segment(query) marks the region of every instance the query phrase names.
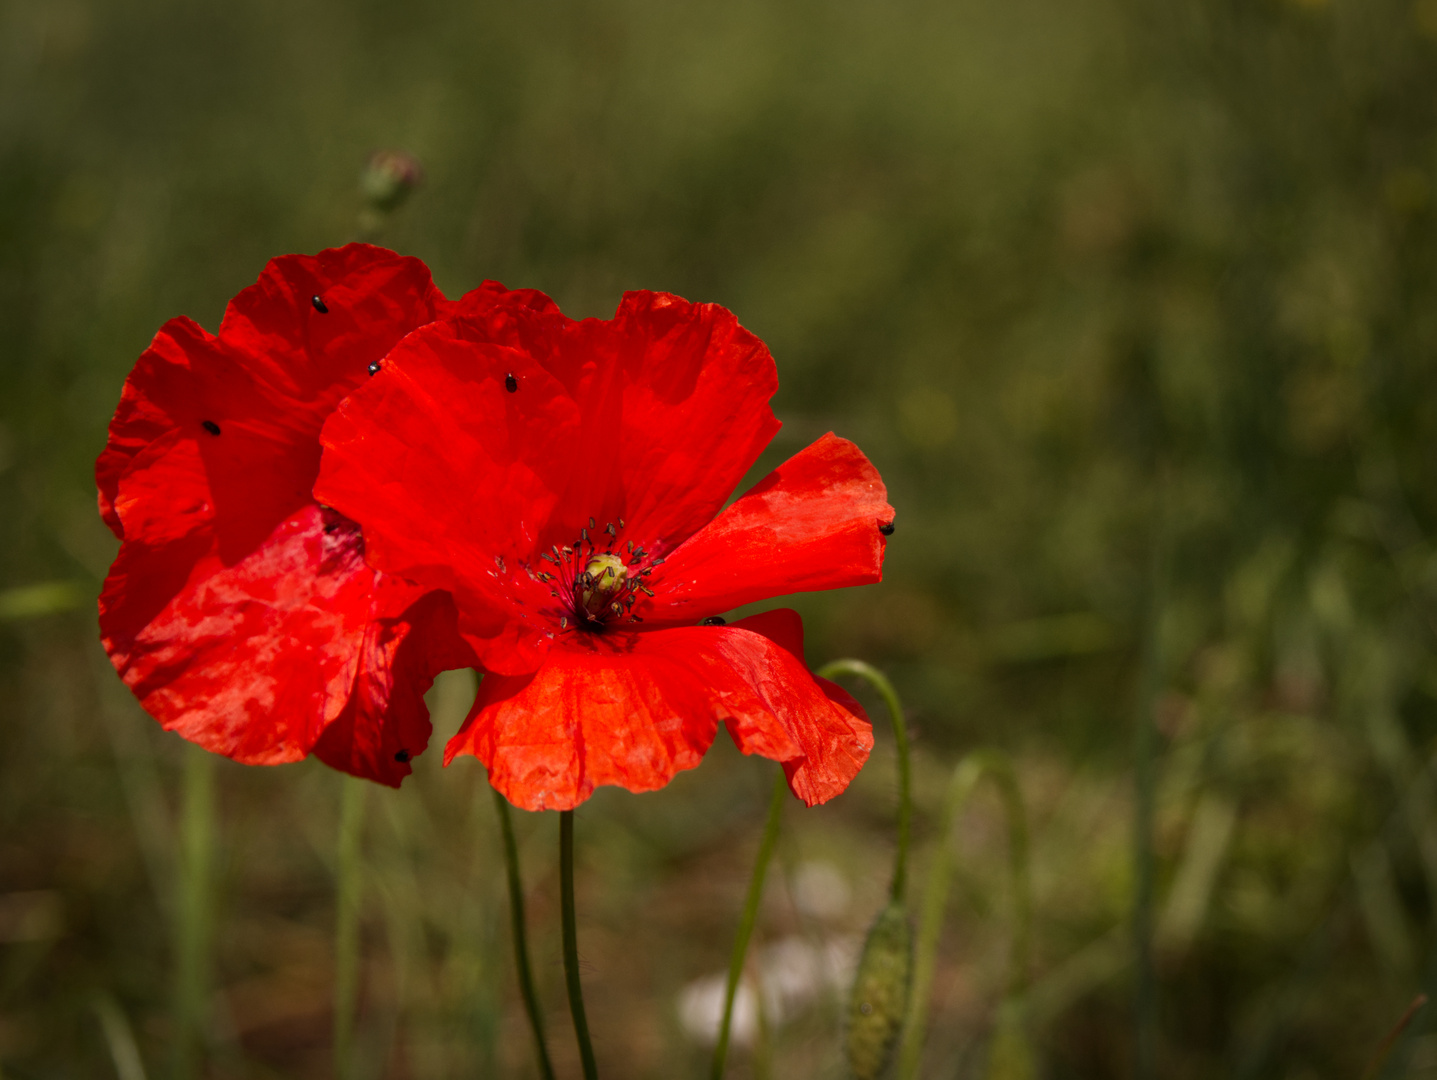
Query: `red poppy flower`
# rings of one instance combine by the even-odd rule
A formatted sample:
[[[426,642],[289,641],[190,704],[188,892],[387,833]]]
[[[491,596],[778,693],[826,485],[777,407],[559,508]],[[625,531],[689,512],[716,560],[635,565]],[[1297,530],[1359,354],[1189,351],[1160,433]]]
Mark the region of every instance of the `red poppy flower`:
[[[217,337],[184,317],[165,324],[128,378],[96,470],[101,515],[123,542],[99,600],[102,641],[115,667],[151,715],[189,740],[245,763],[267,764],[298,760],[312,751],[335,768],[396,786],[410,771],[409,760],[426,746],[431,729],[422,696],[437,671],[474,662],[455,630],[450,598],[368,567],[355,523],[314,501],[311,491],[320,459],[319,429],[341,398],[370,377],[391,347],[412,330],[440,316],[499,303],[550,303],[537,293],[511,294],[491,282],[456,304],[443,298],[422,262],[370,246],[354,244],[314,256],[284,256],[269,263],[257,282],[230,302]]]
[[[828,434],[781,466],[725,510],[724,502],[779,427],[768,405],[778,381],[770,352],[723,308],[645,291],[627,294],[614,319],[573,321],[554,311],[505,308],[438,321],[408,337],[386,359],[385,372],[352,395],[326,423],[317,497],[362,524],[369,560],[380,569],[453,593],[460,631],[488,672],[471,713],[445,753],[478,755],[498,790],[525,809],[571,808],[603,784],[650,791],[699,761],[723,720],[740,749],[783,761],[793,791],[811,805],[843,791],[872,748],[871,728],[861,708],[841,688],[812,676],[804,664],[800,619],[781,610],[723,625],[718,613],[780,594],[877,582],[892,511],[878,473],[852,443]]]

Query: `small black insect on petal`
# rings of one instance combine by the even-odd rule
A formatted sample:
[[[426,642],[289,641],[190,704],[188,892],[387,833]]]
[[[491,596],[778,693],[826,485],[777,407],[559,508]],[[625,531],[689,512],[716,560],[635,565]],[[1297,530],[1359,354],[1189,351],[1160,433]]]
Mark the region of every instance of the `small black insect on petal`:
[[[508,373],[505,377],[505,387],[508,392],[512,393],[517,392],[518,387],[518,383],[517,379],[513,373]]]
[[[880,533],[886,536],[894,535],[895,527],[894,522],[887,522],[885,523],[879,523],[879,529]]]
[[[213,436],[217,436],[221,434],[221,429],[218,424],[211,420],[202,420],[202,426],[207,432]]]
[[[719,626],[726,625],[726,619],[721,616],[710,616],[701,620],[701,625],[708,626]]]
[[[373,376],[377,374],[381,368],[381,362],[376,360],[370,363],[367,368],[369,375]]]
[[[406,749],[400,749],[394,756],[396,761],[400,763],[407,763],[411,757],[410,752]]]
[[[323,300],[318,294],[311,297],[311,303],[316,311],[321,314],[327,314],[328,310],[327,306]]]

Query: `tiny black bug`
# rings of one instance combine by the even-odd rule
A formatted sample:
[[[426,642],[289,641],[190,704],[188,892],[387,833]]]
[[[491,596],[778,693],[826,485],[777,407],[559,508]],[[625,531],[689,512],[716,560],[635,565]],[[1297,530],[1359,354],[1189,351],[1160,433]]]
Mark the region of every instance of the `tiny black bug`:
[[[395,760],[400,763],[407,763],[410,759],[410,752],[406,749],[401,749],[395,753]]]
[[[327,306],[323,300],[319,295],[315,295],[310,299],[315,310],[321,314],[327,314],[328,310]]]
[[[207,432],[213,436],[217,436],[221,434],[221,429],[218,424],[210,420],[202,420],[202,426]]]
[[[704,618],[701,622],[701,625],[708,626],[719,626],[726,625],[726,619],[721,616],[712,616]]]
[[[372,376],[377,374],[381,368],[381,364],[378,360],[371,362],[368,366],[368,373]]]
[[[879,530],[883,535],[888,536],[892,535],[895,530],[895,526],[893,522],[888,522],[879,524]]]
[[[508,392],[513,393],[517,391],[518,387],[518,382],[513,373],[507,373],[505,379],[505,387]]]

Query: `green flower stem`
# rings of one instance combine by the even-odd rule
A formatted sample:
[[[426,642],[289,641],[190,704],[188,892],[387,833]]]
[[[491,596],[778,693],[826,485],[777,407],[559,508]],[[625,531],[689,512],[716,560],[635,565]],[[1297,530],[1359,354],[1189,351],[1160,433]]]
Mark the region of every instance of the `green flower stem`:
[[[953,868],[952,836],[956,823],[978,783],[987,775],[997,784],[1008,820],[1010,869],[1013,907],[1013,924],[1006,995],[1009,1001],[1020,1001],[1027,990],[1031,956],[1032,916],[1029,847],[1025,807],[1010,759],[1000,751],[990,750],[967,754],[955,770],[944,802],[943,827],[926,885],[917,942],[912,1007],[901,1045],[897,1077],[901,1080],[916,1078],[926,1030],[930,991],[935,972],[938,941]]]
[[[333,1052],[336,1077],[346,1080],[353,1074],[355,1063],[353,1041],[359,982],[359,926],[363,884],[361,847],[366,789],[364,781],[348,776],[342,778],[340,816],[336,870],[337,900],[335,964]]]
[[[584,1080],[597,1080],[597,1069],[585,1012],[578,962],[574,893],[573,849],[573,810],[565,810],[560,812],[560,860],[563,957],[568,997],[583,1068]]]
[[[832,679],[840,675],[853,675],[864,679],[876,689],[885,702],[892,722],[898,755],[899,781],[898,842],[890,893],[891,899],[901,902],[905,894],[911,819],[911,775],[910,752],[903,710],[898,694],[887,677],[867,663],[856,659],[840,659],[827,664],[817,672],[819,677]]]
[[[554,1080],[554,1073],[547,1049],[543,1023],[533,979],[528,950],[524,899],[518,854],[509,803],[496,789],[491,788],[502,834],[507,874],[514,955],[521,995],[534,1038],[540,1072],[544,1080]]]
[[[208,1013],[210,991],[213,908],[212,870],[215,833],[214,780],[215,756],[193,744],[186,744],[185,751],[176,906],[176,963],[173,1008],[175,1032],[171,1061],[174,1080],[189,1080],[199,1074],[199,1059]]]
[[[722,1080],[730,1037],[733,1007],[749,944],[756,921],[767,870],[778,839],[787,785],[785,774],[780,770],[776,780],[737,935],[732,949],[719,1034],[712,1063],[711,1080]]]

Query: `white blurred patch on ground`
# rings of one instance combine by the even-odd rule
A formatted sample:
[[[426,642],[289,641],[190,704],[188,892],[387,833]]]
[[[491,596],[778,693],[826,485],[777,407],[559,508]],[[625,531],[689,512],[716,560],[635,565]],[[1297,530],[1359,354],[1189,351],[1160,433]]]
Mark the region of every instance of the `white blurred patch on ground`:
[[[758,1033],[760,1000],[766,1024],[775,1028],[815,1005],[826,993],[845,994],[851,981],[861,943],[858,936],[846,935],[815,942],[796,936],[785,937],[753,954],[735,996],[731,1035],[732,1045],[751,1046]],[[709,1045],[716,1043],[721,1022],[726,975],[719,973],[693,980],[680,991],[677,1010],[682,1028],[695,1041]]]
[[[801,863],[794,872],[791,886],[794,903],[802,914],[821,920],[837,919],[846,914],[852,901],[852,891],[842,872],[831,862],[824,860],[813,860]]]

